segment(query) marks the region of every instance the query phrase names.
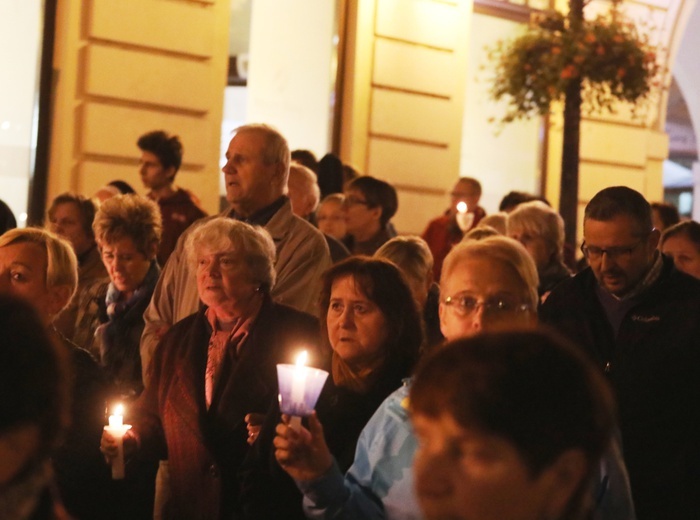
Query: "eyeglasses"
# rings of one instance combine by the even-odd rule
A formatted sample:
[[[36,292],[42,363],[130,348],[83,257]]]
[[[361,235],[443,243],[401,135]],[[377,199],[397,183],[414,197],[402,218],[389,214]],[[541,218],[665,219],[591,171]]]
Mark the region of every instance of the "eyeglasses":
[[[456,296],[446,297],[443,301],[444,304],[451,307],[458,315],[465,317],[474,314],[481,307],[484,313],[499,316],[506,315],[530,310],[530,305],[517,302],[511,299],[501,298],[496,298],[485,300],[479,300],[473,296],[463,295],[454,295]]]
[[[638,247],[645,242],[645,238],[639,240],[636,244],[629,246],[621,246],[606,248],[602,248],[595,246],[590,246],[583,242],[580,249],[586,259],[596,261],[601,259],[604,253],[606,254],[610,260],[616,260],[624,258],[629,258]]]
[[[366,201],[358,198],[354,196],[351,195],[344,198],[344,206],[361,205],[370,206],[370,204]]]

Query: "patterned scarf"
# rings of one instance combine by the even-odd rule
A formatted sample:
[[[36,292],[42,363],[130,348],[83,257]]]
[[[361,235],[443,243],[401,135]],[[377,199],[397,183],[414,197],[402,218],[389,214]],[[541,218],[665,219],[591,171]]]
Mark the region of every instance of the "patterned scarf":
[[[207,409],[211,406],[215,388],[220,378],[223,361],[227,351],[231,350],[237,354],[240,350],[248,336],[252,325],[259,312],[263,301],[259,299],[257,305],[248,317],[240,317],[234,320],[231,330],[222,330],[219,322],[212,308],[206,308],[205,315],[212,328],[212,332],[209,340],[205,376],[205,397]]]
[[[133,397],[139,394],[142,388],[139,340],[144,327],[143,314],[150,300],[161,270],[156,261],[153,261],[143,281],[128,300],[124,300],[120,291],[110,282],[105,299],[106,308],[102,312],[107,314],[99,319],[107,322],[99,326],[95,333],[99,346],[99,359],[107,374],[116,383],[120,393]]]

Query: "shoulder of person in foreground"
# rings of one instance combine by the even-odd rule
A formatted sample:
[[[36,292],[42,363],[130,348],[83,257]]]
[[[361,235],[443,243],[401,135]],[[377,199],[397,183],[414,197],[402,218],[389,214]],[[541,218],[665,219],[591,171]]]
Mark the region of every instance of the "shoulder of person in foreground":
[[[386,517],[384,501],[392,494],[391,489],[398,482],[408,481],[406,489],[411,489],[411,479],[406,480],[406,476],[411,474],[411,465],[415,447],[409,445],[415,443],[408,417],[408,385],[405,384],[389,396],[376,411],[360,435],[353,464],[344,477],[336,464],[322,477],[314,481],[296,483],[304,495],[304,509],[308,518],[321,519],[341,518],[346,519],[382,519]],[[410,511],[415,513],[415,518],[420,518],[420,513],[411,492],[407,491],[410,496],[404,497],[405,511],[409,511],[403,518],[412,518]]]

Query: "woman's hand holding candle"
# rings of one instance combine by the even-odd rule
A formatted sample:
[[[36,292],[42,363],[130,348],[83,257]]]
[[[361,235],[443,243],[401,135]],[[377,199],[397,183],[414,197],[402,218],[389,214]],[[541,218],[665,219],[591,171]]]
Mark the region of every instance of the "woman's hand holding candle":
[[[123,424],[123,406],[118,404],[115,408],[114,414],[109,416],[109,425],[104,427],[100,450],[107,456],[112,467],[112,479],[123,479],[125,475],[124,466],[124,437],[132,426]],[[106,449],[103,450],[103,444]]]
[[[100,450],[105,457],[107,463],[109,463],[118,456],[118,446],[117,441],[114,436],[112,436],[108,430],[103,430],[103,433],[100,444]],[[124,456],[127,457],[131,455],[136,451],[137,445],[136,440],[131,431],[128,431],[123,438],[123,446]]]
[[[289,426],[290,416],[282,415],[283,422],[278,425],[276,429],[277,434],[273,442],[275,449],[275,456],[282,468],[293,478],[300,481],[314,480],[320,477],[329,470],[333,463],[333,458],[325,441],[322,426],[314,411],[308,418],[309,428],[308,430],[302,426],[298,430]]]

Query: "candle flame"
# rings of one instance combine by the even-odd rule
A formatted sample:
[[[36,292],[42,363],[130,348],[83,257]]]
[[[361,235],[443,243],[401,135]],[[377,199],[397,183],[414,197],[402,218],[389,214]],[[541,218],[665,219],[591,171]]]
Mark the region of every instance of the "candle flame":
[[[464,201],[460,201],[457,205],[456,208],[459,213],[466,213],[468,208],[466,203]]]
[[[124,413],[124,408],[122,404],[117,404],[114,408],[114,415],[123,415]]]
[[[302,367],[306,365],[307,359],[308,356],[307,351],[303,350],[297,357],[296,362],[296,366],[298,367]]]

